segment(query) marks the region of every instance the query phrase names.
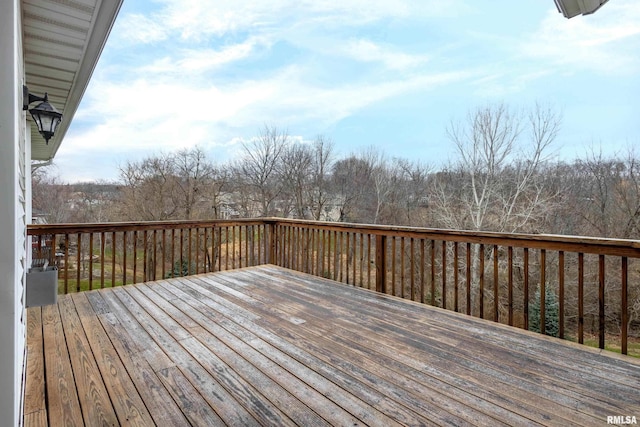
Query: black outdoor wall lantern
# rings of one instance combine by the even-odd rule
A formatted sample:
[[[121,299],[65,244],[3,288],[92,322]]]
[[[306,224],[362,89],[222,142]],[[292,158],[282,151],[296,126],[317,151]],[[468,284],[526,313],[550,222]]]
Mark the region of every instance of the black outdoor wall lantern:
[[[39,132],[44,138],[47,145],[49,140],[49,139],[53,137],[56,130],[62,119],[62,114],[48,102],[48,95],[46,92],[43,98],[29,93],[27,86],[23,86],[23,110],[29,110],[37,126]],[[29,105],[38,101],[43,101],[33,108],[29,109]]]

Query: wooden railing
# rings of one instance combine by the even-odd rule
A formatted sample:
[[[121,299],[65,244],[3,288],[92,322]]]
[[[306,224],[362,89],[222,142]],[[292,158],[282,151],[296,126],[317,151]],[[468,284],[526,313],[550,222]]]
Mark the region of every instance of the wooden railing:
[[[59,267],[59,293],[67,293],[208,272],[226,270],[267,263],[267,224],[261,220],[236,220],[232,221],[189,221],[83,224],[30,225],[27,232],[32,238],[32,265],[41,265],[46,261]]]
[[[585,343],[594,338],[598,347],[616,346],[627,355],[629,338],[640,336],[640,241],[559,236],[493,233],[336,223],[269,218],[231,221],[50,225],[29,226],[29,234],[33,236],[34,260],[46,258],[60,267],[60,292],[75,291],[269,263],[470,315]]]

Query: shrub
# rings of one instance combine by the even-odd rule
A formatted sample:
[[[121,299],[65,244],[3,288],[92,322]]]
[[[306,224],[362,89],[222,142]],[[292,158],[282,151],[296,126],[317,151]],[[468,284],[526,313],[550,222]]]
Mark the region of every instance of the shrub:
[[[165,278],[184,277],[193,274],[196,272],[194,264],[189,265],[188,261],[185,260],[181,262],[179,261],[175,261],[173,267],[171,271],[165,274]]]

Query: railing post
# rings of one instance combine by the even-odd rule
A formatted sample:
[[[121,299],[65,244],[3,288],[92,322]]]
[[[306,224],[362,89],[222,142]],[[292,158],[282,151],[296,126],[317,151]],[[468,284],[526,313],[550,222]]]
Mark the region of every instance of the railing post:
[[[276,264],[276,241],[277,243],[276,234],[276,224],[273,222],[266,222],[268,226],[269,232],[268,240],[269,242],[269,248],[267,260],[267,264]]]
[[[376,292],[386,293],[386,235],[376,235]]]

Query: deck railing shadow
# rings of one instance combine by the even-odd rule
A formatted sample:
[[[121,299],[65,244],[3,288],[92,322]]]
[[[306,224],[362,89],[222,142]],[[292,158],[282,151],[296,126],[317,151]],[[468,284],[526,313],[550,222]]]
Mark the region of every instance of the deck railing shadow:
[[[622,354],[627,354],[630,338],[640,336],[640,241],[548,235],[513,234],[293,220],[276,218],[224,220],[32,225],[27,228],[32,241],[32,265],[48,263],[59,268],[59,294],[265,264],[273,264],[407,299],[583,343],[593,336],[600,348],[617,346]]]

